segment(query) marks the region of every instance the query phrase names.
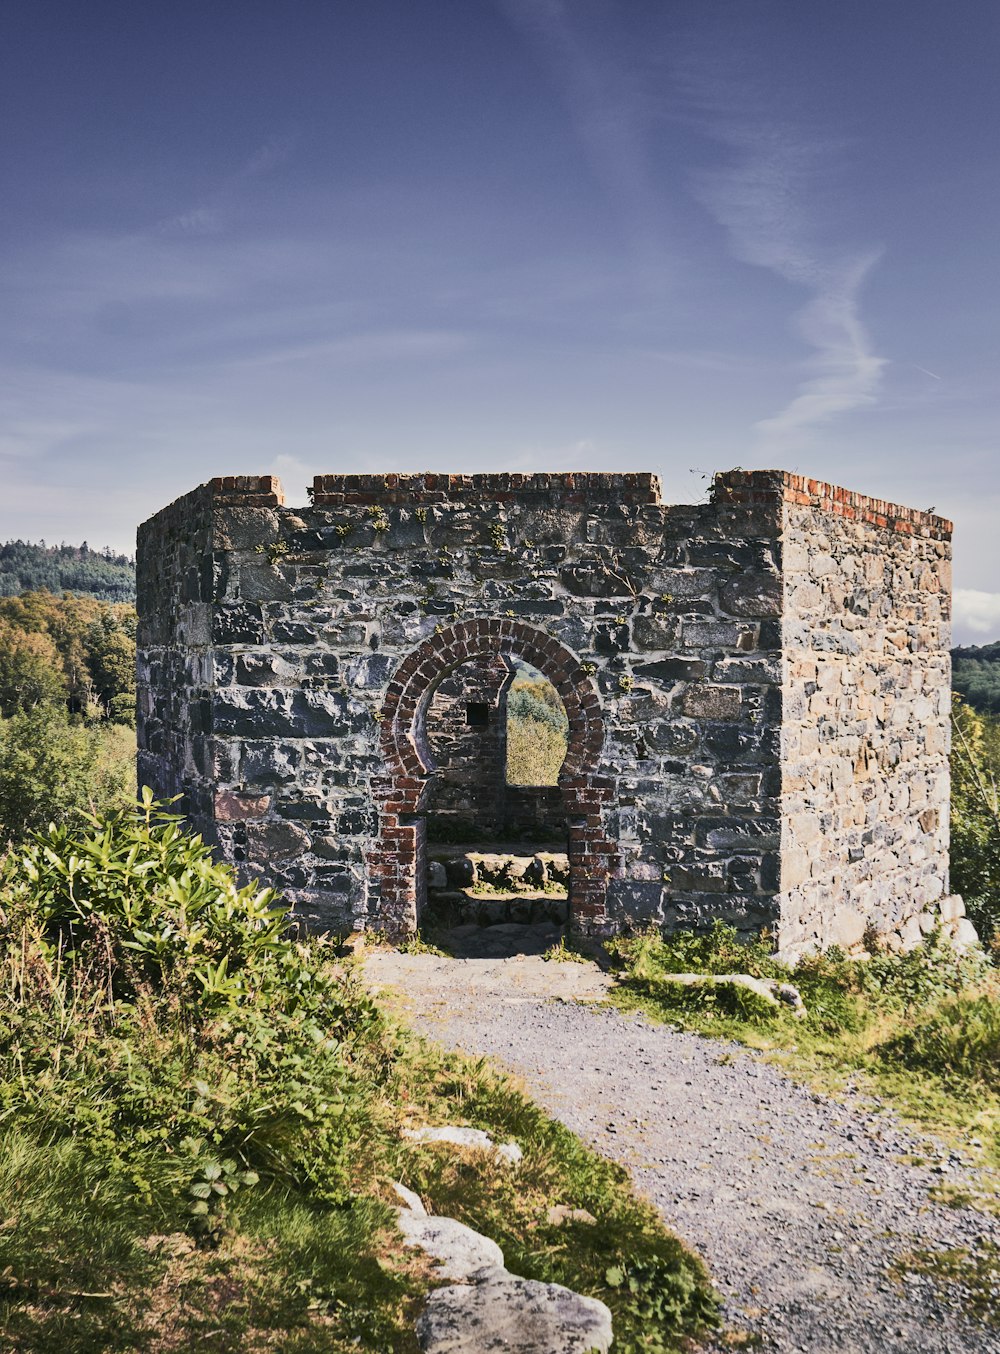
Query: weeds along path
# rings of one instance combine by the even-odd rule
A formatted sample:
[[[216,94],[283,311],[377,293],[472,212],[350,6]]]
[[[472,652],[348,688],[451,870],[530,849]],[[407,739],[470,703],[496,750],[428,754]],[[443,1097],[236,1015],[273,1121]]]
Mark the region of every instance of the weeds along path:
[[[943,1180],[975,1188],[974,1171],[950,1161],[945,1176],[907,1159],[925,1154],[925,1146],[860,1095],[841,1103],[813,1093],[738,1046],[689,1035],[609,1007],[580,1004],[603,997],[611,981],[592,965],[545,962],[539,958],[450,959],[424,954],[373,953],[365,962],[370,982],[398,993],[411,1024],[452,1049],[492,1057],[522,1078],[537,1101],[586,1141],[629,1168],[639,1189],[657,1204],[667,1224],[706,1260],[726,1301],[725,1318],[731,1330],[758,1334],[761,1348],[783,1354],[905,1354],[1000,1354],[1000,1328],[972,1326],[962,1317],[969,1298],[927,1276],[894,1269],[902,1257],[919,1248],[962,1248],[993,1256],[985,1271],[996,1309],[1000,1278],[992,1245],[1000,1245],[1000,1220],[969,1208],[945,1208],[929,1203],[928,1188]]]

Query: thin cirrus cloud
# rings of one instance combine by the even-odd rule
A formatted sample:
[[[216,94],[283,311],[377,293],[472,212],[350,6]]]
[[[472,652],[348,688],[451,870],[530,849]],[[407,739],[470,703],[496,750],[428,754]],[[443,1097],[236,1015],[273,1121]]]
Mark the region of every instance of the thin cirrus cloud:
[[[819,243],[808,209],[809,188],[835,153],[830,146],[812,145],[776,124],[755,123],[745,107],[736,117],[730,105],[725,113],[709,117],[708,129],[735,157],[730,166],[696,174],[696,195],[726,230],[731,251],[738,260],[765,269],[809,293],[809,299],[794,317],[794,328],[811,349],[797,394],[782,410],[756,424],[766,452],[781,452],[801,445],[803,435],[839,416],[875,403],[887,360],[874,351],[861,314],[860,297],[865,279],[878,260],[879,250],[847,251]]]
[[[267,176],[292,158],[295,145],[295,137],[272,136],[263,143],[233,172],[223,178],[205,200],[159,222],[159,231],[164,234],[184,237],[211,236],[223,233],[227,228],[232,209],[248,185]]]
[[[876,401],[887,360],[875,352],[861,315],[860,299],[865,279],[879,259],[879,250],[850,250],[820,243],[808,203],[813,187],[836,176],[838,148],[810,139],[763,112],[762,80],[756,89],[744,77],[729,79],[718,58],[656,61],[647,70],[668,70],[667,89],[656,90],[619,70],[606,52],[598,50],[564,0],[497,0],[501,9],[535,48],[560,85],[585,153],[625,224],[635,252],[642,262],[658,264],[661,285],[674,272],[677,244],[669,238],[667,208],[648,171],[654,108],[673,105],[675,129],[683,125],[724,145],[733,161],[723,168],[696,170],[692,177],[694,194],[726,230],[730,250],[738,260],[763,268],[808,294],[793,320],[794,328],[809,349],[795,396],[775,414],[756,423],[763,454],[798,449],[812,430]],[[681,153],[677,142],[667,146],[675,160]]]
[[[574,21],[564,0],[495,0],[499,8],[551,72],[564,99],[587,161],[617,214],[624,235],[640,271],[643,287],[660,294],[672,276],[674,266],[666,247],[663,204],[652,182],[644,136],[643,95],[640,87],[595,50]]]

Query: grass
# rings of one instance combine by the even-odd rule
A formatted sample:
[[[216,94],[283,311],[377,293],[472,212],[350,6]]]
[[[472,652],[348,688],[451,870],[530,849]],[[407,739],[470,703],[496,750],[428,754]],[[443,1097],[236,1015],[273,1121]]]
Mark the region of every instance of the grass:
[[[559,773],[567,752],[567,735],[563,728],[529,717],[517,717],[511,713],[507,723],[507,747],[506,778],[508,784],[516,786],[553,786],[557,784]]]
[[[18,1350],[245,1350],[278,1346],[284,1350],[416,1350],[412,1326],[434,1280],[432,1268],[417,1252],[405,1250],[394,1227],[392,1179],[415,1188],[431,1211],[459,1218],[498,1241],[512,1271],[602,1298],[615,1313],[616,1349],[676,1351],[685,1335],[712,1326],[717,1304],[705,1270],[663,1227],[653,1209],[633,1195],[625,1172],[591,1152],[487,1065],[444,1054],[398,1027],[385,1025],[382,1044],[392,1046],[392,1065],[378,1104],[354,1107],[359,1128],[348,1145],[356,1152],[346,1196],[334,1204],[306,1185],[273,1180],[237,1193],[206,1230],[190,1212],[189,1199],[154,1153],[137,1151],[127,1169],[109,1169],[108,1158],[81,1134],[59,1137],[7,1126],[0,1148],[0,1343]],[[400,1127],[427,1122],[464,1122],[488,1130],[498,1142],[516,1138],[526,1157],[517,1169],[484,1153],[404,1140]],[[597,1223],[549,1225],[547,1213],[556,1202],[589,1210]],[[635,1292],[617,1279],[619,1273],[639,1276]]]
[[[961,1247],[942,1249],[919,1248],[904,1255],[893,1265],[890,1273],[905,1293],[907,1276],[919,1275],[929,1279],[940,1302],[957,1308],[986,1325],[1000,1326],[1000,1247],[984,1237],[973,1248]]]
[[[387,1206],[363,1199],[346,1211],[317,1208],[287,1192],[272,1191],[242,1200],[213,1239],[192,1236],[183,1209],[143,1202],[120,1181],[101,1172],[93,1158],[71,1141],[50,1145],[17,1133],[7,1133],[0,1149],[0,1203],[6,1220],[0,1234],[0,1328],[5,1348],[29,1351],[182,1350],[230,1351],[263,1348],[279,1336],[281,1349],[338,1351],[362,1348],[416,1350],[409,1331],[428,1283],[428,1266],[400,1247]]]
[[[562,935],[559,940],[548,948],[541,957],[547,962],[589,964],[594,962],[594,954],[579,946],[571,936]]]
[[[74,836],[61,829],[0,864],[0,1348],[21,1351],[297,1351],[416,1350],[413,1325],[436,1275],[421,1253],[405,1248],[395,1224],[394,1180],[417,1190],[432,1211],[458,1217],[499,1241],[514,1272],[567,1285],[606,1301],[615,1316],[616,1350],[672,1352],[716,1321],[718,1303],[702,1264],[665,1230],[651,1206],[633,1196],[626,1173],[589,1150],[486,1064],[444,1054],[387,1017],[325,943],[288,940],[273,895],[237,888],[231,874],[148,805]],[[525,1160],[514,1168],[487,1154],[412,1142],[401,1130],[426,1123],[468,1124],[520,1144]],[[556,1203],[590,1211],[596,1222],[550,1225],[547,1212]]]
[[[936,936],[908,955],[879,954],[856,960],[836,951],[804,958],[791,968],[776,962],[765,939],[744,945],[730,928],[718,925],[710,933],[664,936],[651,932],[611,944],[610,949],[621,968],[620,984],[612,1000],[689,1030],[746,1044],[815,1088],[836,1094],[850,1085],[867,1087],[914,1125],[961,1145],[984,1165],[984,1189],[997,1193],[1000,1179],[1000,977],[983,954],[958,955]],[[808,1012],[803,1020],[746,999],[736,988],[690,989],[669,981],[671,972],[744,972],[791,983],[799,989]]]

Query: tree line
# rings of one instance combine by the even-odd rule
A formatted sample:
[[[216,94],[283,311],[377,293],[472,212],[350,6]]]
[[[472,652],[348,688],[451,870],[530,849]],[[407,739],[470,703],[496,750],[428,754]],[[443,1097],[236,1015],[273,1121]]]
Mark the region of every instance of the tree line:
[[[0,597],[16,596],[25,591],[46,590],[56,595],[68,592],[87,594],[107,601],[129,603],[135,600],[135,563],[133,558],[106,549],[95,551],[85,542],[80,545],[32,543],[16,539],[0,544]]]
[[[1000,641],[985,645],[958,647],[952,650],[953,673],[953,687],[972,708],[984,713],[1000,714]]]

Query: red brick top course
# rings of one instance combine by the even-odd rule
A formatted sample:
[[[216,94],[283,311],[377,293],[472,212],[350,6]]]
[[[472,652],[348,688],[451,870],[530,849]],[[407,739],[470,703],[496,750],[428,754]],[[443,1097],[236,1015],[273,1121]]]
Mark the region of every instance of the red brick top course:
[[[280,480],[277,476],[269,475],[252,476],[248,475],[214,477],[209,483],[214,502],[244,506],[278,507],[284,505],[285,497]]]
[[[316,476],[309,492],[316,506],[341,506],[350,504],[421,505],[452,501],[521,501],[531,497],[564,504],[586,504],[595,500],[655,505],[661,502],[660,477],[646,472],[608,473],[604,472],[444,474],[428,473],[333,474]]]
[[[842,518],[892,530],[902,534],[917,535],[943,540],[952,538],[953,525],[947,519],[785,471],[773,470],[733,470],[715,475],[712,490],[712,501],[716,504],[771,504],[782,501],[827,512]]]
[[[589,472],[464,474],[423,473],[337,474],[316,476],[309,493],[316,506],[379,505],[424,505],[449,502],[544,502],[567,506],[604,502],[659,506],[662,502],[660,477],[646,472]],[[732,470],[715,475],[710,498],[715,505],[795,504],[900,533],[949,541],[954,527],[947,519],[790,472],[778,470]],[[286,499],[279,478],[271,475],[214,477],[208,484],[213,500],[223,506],[282,507]]]

